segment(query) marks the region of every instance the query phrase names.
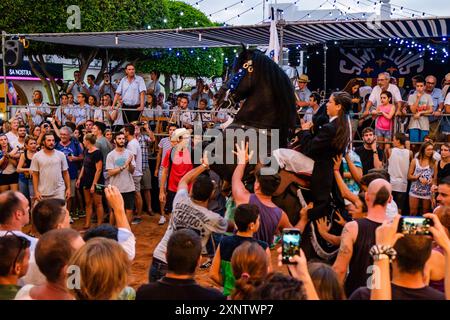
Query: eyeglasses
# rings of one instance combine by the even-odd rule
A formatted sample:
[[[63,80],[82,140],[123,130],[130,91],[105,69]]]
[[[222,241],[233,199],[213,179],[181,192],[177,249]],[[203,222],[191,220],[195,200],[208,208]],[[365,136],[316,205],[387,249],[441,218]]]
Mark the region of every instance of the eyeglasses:
[[[426,84],[435,85],[437,83],[431,82],[426,82]]]
[[[24,237],[20,236],[17,236],[14,232],[10,231],[8,231],[1,237],[5,237],[9,235],[10,235],[16,238],[20,242],[20,246],[18,251],[13,262],[12,266],[13,268],[16,264],[19,257],[22,252],[23,251],[30,247],[31,243],[29,240]]]

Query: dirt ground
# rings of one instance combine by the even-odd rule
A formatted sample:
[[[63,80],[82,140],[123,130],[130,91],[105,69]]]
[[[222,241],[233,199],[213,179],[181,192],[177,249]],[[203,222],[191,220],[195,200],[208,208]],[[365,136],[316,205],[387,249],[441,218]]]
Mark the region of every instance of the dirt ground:
[[[159,215],[155,216],[143,215],[143,223],[136,225],[132,225],[132,230],[136,237],[136,255],[132,265],[130,284],[135,289],[148,282],[148,274],[153,252],[155,248],[164,234],[167,227],[167,223],[163,226],[158,226]],[[203,286],[220,288],[208,276],[209,269],[205,270],[198,269],[196,279]],[[277,255],[276,250],[272,250],[272,264],[275,271],[287,272],[286,267],[277,267]],[[74,229],[81,230],[84,220],[84,218],[76,221],[72,226]]]

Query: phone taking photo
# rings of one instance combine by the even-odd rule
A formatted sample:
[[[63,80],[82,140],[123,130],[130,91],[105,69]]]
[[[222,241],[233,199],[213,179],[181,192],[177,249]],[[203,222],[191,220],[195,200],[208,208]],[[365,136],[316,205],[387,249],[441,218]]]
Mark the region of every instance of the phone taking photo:
[[[429,228],[434,225],[433,220],[427,218],[415,216],[401,216],[398,227],[398,233],[401,233],[405,235],[431,235]]]
[[[99,184],[95,184],[95,192],[99,194],[103,194],[104,191],[106,187],[106,185]]]
[[[300,230],[295,228],[284,228],[282,234],[282,264],[296,264],[292,262],[291,263],[290,258],[296,255],[300,255],[300,251],[301,235]]]

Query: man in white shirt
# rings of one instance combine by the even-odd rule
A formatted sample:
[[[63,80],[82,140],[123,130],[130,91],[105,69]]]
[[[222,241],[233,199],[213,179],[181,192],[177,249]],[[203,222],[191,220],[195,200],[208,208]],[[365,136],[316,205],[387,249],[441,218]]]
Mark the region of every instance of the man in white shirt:
[[[112,106],[114,107],[119,99],[120,97],[122,100],[122,107],[125,109],[131,109],[129,110],[124,110],[125,122],[130,123],[139,119],[140,113],[144,110],[145,104],[145,96],[146,88],[145,83],[143,78],[135,74],[135,68],[133,64],[128,64],[126,67],[126,76],[120,82],[115,95]]]
[[[150,74],[151,81],[147,87],[147,93],[154,94],[157,98],[160,93],[161,91],[161,86],[159,82],[160,74],[160,72],[156,70],[152,70]]]
[[[143,175],[142,168],[142,150],[138,141],[135,137],[135,126],[132,124],[125,124],[124,129],[125,137],[127,141],[127,145],[126,149],[130,151],[133,155],[134,159],[136,163],[135,169],[133,173],[133,179],[135,188],[135,192],[136,216],[132,223],[133,224],[137,224],[143,221],[141,218],[143,202],[141,194],[141,180]]]
[[[410,118],[409,127],[409,138],[412,143],[417,142],[423,142],[425,137],[429,134],[430,127],[429,120],[427,115],[433,113],[433,100],[431,96],[425,92],[425,79],[422,77],[416,79],[416,90],[413,94],[409,96],[408,100],[408,104],[411,111],[414,115]]]
[[[370,112],[376,109],[381,103],[381,98],[380,96],[383,91],[389,91],[392,95],[392,102],[396,107],[397,112],[401,111],[402,100],[399,88],[396,85],[390,84],[390,73],[384,72],[378,75],[377,81],[378,85],[374,87],[370,95],[364,110],[364,117],[368,116]]]

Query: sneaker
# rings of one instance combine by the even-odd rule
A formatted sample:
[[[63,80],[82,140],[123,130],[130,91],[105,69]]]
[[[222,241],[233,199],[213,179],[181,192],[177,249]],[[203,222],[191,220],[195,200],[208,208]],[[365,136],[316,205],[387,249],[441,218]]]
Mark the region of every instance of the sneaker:
[[[134,217],[131,223],[132,225],[136,225],[141,223],[143,221],[142,218],[136,217]]]
[[[210,268],[212,264],[212,260],[209,260],[207,261],[200,266],[200,269],[206,269]]]
[[[160,225],[164,225],[166,221],[166,220],[165,216],[161,216],[158,223]]]
[[[71,216],[70,220],[70,224],[73,224],[74,222],[73,218]]]
[[[79,218],[83,218],[87,216],[86,215],[85,211],[80,211],[82,210],[78,211],[78,216]]]
[[[71,219],[74,220],[79,220],[78,212],[71,212],[70,215]]]

